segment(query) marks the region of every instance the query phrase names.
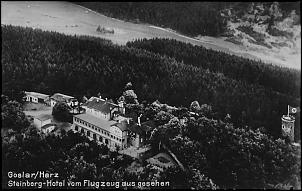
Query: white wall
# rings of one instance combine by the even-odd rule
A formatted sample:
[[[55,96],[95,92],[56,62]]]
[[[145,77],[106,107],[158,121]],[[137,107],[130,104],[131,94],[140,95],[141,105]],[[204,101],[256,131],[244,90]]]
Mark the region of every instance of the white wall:
[[[41,129],[42,124],[41,121],[35,118],[34,119],[34,124],[40,131]]]
[[[119,128],[115,126],[111,126],[110,133],[111,131],[111,134],[119,138],[122,138],[122,132]]]
[[[47,124],[51,123],[51,119],[45,120],[46,121],[41,121],[38,119],[34,118],[34,124],[40,131],[41,129],[41,127]]]
[[[87,130],[91,131],[90,132],[90,138],[93,138],[93,133],[97,134],[96,135],[97,141],[99,141],[99,137],[100,135],[103,139],[103,143],[105,143],[105,139],[108,139],[109,141],[109,147],[114,147],[115,145],[119,145],[120,148],[125,147],[126,143],[126,133],[124,133],[125,138],[124,136],[125,141],[122,143],[122,139],[123,139],[122,135],[123,135],[122,131],[117,127],[112,126],[110,129],[109,136],[102,133],[98,131],[83,124],[76,121],[75,122],[75,117],[73,117],[73,125],[72,127],[75,131],[75,126],[76,124],[79,128],[78,131],[80,132],[83,127],[85,130],[85,135],[87,138]],[[115,139],[110,136],[111,135],[112,135],[120,139],[121,139],[121,141]]]
[[[36,103],[38,103],[38,98],[28,95],[26,97],[26,101]]]

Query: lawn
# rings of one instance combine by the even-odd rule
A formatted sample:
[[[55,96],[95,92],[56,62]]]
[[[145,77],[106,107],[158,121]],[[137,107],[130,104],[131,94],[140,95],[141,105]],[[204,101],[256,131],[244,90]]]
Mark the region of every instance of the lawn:
[[[51,115],[52,113],[52,107],[48,106],[44,105],[46,104],[36,103],[26,102],[23,107],[24,107],[24,112],[26,116],[34,117],[42,114],[47,114]]]

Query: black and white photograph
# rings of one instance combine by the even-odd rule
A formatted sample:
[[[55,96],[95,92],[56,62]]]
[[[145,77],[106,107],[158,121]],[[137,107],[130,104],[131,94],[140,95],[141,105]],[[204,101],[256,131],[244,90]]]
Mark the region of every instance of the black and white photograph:
[[[301,190],[301,138],[300,133],[301,81],[301,24],[300,1],[250,2],[201,1],[185,2],[134,2],[22,1],[1,1],[1,50],[2,78],[1,108],[2,124],[1,128],[2,150],[2,189],[74,189],[165,190],[182,189],[189,190],[256,189]]]

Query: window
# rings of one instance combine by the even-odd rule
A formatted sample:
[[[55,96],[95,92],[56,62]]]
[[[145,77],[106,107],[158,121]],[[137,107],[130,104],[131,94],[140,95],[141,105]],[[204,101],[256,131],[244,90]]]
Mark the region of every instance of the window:
[[[99,140],[101,142],[103,142],[103,139],[100,135]]]
[[[83,133],[85,133],[83,127],[81,130],[81,133],[85,134]]]
[[[78,131],[78,127],[79,126],[75,125],[75,130]]]
[[[87,131],[87,135],[89,138],[90,134],[90,131]]]
[[[96,140],[97,140],[96,135],[97,134],[93,134],[93,139]]]

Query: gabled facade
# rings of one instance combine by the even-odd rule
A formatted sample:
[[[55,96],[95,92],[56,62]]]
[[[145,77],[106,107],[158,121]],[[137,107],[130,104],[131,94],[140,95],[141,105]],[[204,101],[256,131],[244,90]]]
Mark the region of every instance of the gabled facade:
[[[48,98],[49,100],[49,95],[39,93],[35,92],[26,92],[25,90],[25,96],[26,94],[25,98],[27,102],[40,103],[44,103],[44,105],[47,101]]]
[[[40,128],[48,124],[52,123],[52,116],[50,115],[45,114],[41,114],[41,115],[34,117],[34,125],[40,130],[42,129]]]
[[[73,96],[65,95],[60,93],[56,93],[50,97],[50,106],[53,107],[54,107],[55,104],[59,102],[63,102],[67,103],[67,105],[71,106],[76,100]]]

